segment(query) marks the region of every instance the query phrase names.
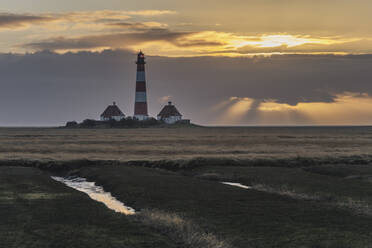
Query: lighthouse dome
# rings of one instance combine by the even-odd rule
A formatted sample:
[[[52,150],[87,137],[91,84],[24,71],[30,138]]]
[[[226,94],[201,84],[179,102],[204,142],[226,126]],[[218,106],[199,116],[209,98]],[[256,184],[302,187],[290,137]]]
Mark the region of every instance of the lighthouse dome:
[[[140,64],[145,64],[145,56],[143,52],[141,50],[138,54],[137,58],[137,62],[135,63]]]

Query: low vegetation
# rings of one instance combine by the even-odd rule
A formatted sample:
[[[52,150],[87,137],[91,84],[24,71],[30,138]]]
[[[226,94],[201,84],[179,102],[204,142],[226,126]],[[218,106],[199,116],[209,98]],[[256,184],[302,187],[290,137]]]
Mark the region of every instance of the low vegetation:
[[[153,118],[144,121],[140,121],[136,119],[132,118],[126,118],[119,121],[117,121],[113,119],[109,121],[100,121],[89,119],[84,120],[82,123],[74,125],[67,125],[66,123],[66,127],[83,128],[135,128],[154,127],[159,126],[163,124],[164,123]]]
[[[367,127],[333,128],[187,128],[108,128],[0,129],[0,247],[198,247],[266,248],[270,247],[309,248],[368,248],[372,242],[372,153],[372,128]],[[61,176],[74,175],[85,177],[100,184],[113,195],[138,211],[136,216],[124,216],[111,212],[102,205],[94,202],[83,194],[72,190],[50,179],[48,173]],[[246,189],[221,184],[221,181],[235,182],[253,187]]]
[[[165,122],[157,120],[154,118],[150,118],[146,120],[140,121],[137,118],[128,117],[118,121],[112,119],[108,121],[101,121],[90,119],[85,119],[82,123],[78,123],[75,121],[70,121],[66,123],[65,128],[89,128],[87,129],[96,128],[130,128],[128,129],[135,128],[151,128],[178,127],[193,127],[197,125],[192,124],[188,121],[180,121],[176,123],[172,124],[166,124]]]
[[[347,164],[367,164],[372,162],[372,128],[366,127],[356,128],[352,127],[338,128],[315,127],[303,128],[260,128],[256,127],[244,128],[202,128],[198,127],[190,128],[143,128],[127,129],[123,128],[115,129],[96,129],[35,128],[0,128],[0,160],[14,159],[21,160],[53,161],[86,160],[144,161],[175,160],[192,160],[198,157],[212,159],[217,163],[224,164],[224,159],[231,161],[251,161],[255,164],[271,162],[272,165],[276,164],[297,166],[309,164],[314,166],[320,163]]]
[[[158,209],[181,216],[186,220],[190,220],[207,233],[212,233],[217,239],[236,247],[347,247],[367,247],[372,242],[371,235],[372,217],[333,205],[329,205],[327,201],[299,198],[273,192],[268,192],[257,190],[247,190],[222,184],[217,181],[203,180],[179,173],[129,166],[100,166],[96,167],[86,167],[74,172],[79,175],[90,179],[102,185],[117,197],[136,209]],[[232,167],[217,167],[222,171]],[[158,223],[153,226],[161,225],[161,218]],[[315,174],[314,181],[319,181]],[[305,186],[311,181],[304,181]],[[328,193],[333,193],[331,188]],[[255,176],[254,171],[250,175]],[[233,178],[238,179],[239,175]],[[256,173],[258,177],[263,177]]]
[[[42,248],[59,247],[82,248],[107,247],[114,248],[131,247],[136,248],[151,247],[174,248],[179,246],[166,236],[155,231],[139,223],[131,221],[126,217],[108,210],[103,204],[96,203],[83,194],[68,188],[61,184],[52,180],[48,175],[36,169],[19,167],[0,167],[0,247],[13,248]]]
[[[293,168],[273,167],[224,167],[208,166],[197,168],[185,174],[210,180],[234,181],[251,186],[256,190],[286,196],[297,199],[317,201],[331,206],[342,207],[358,214],[372,215],[372,186],[371,182],[356,177],[350,178],[349,176],[343,177],[332,175],[339,175],[337,165],[323,165],[327,173],[326,175],[321,173],[315,173],[314,167]],[[349,173],[353,173],[362,172],[372,174],[372,166],[368,165],[347,165],[339,165],[341,169],[347,167]]]
[[[173,238],[173,240],[177,240],[179,244],[186,247],[195,248],[229,248],[232,246],[225,241],[219,240],[214,234],[205,232],[204,230],[200,228],[197,224],[183,218],[177,214],[164,212],[165,211],[155,210],[143,209],[139,214],[135,216],[137,220],[146,225],[157,230],[162,233],[164,233]]]

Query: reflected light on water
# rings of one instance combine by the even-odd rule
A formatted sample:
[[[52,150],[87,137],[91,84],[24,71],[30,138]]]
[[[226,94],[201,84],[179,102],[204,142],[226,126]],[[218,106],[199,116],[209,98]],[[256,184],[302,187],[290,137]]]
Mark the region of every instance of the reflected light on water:
[[[106,207],[116,212],[121,213],[127,215],[131,215],[135,214],[135,210],[133,208],[126,206],[121,202],[111,195],[111,193],[105,191],[101,186],[97,186],[94,182],[89,182],[84,178],[71,178],[53,177],[51,178],[66,185],[74,189],[88,194],[90,198],[94,200],[102,203],[106,205]]]
[[[222,184],[233,186],[245,189],[252,189],[252,188],[251,186],[247,186],[239,183],[227,182],[222,182]]]

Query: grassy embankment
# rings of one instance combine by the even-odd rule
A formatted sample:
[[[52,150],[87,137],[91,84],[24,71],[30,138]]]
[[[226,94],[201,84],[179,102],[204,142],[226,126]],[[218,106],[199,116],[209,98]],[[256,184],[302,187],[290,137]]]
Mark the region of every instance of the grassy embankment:
[[[79,248],[106,247],[160,247],[169,248],[178,246],[168,238],[139,223],[131,221],[124,216],[107,209],[104,205],[93,201],[87,196],[52,180],[49,176],[34,168],[10,167],[0,167],[0,247],[14,248],[73,247]]]
[[[225,240],[237,247],[367,247],[372,241],[372,217],[359,214],[349,210],[328,204],[327,200],[309,200],[281,194],[256,190],[246,190],[221,184],[217,182],[185,176],[178,173],[146,168],[122,166],[108,166],[106,167],[90,167],[82,168],[78,173],[83,176],[96,181],[128,204],[138,209],[159,209],[168,213],[175,213],[183,218],[192,220],[204,230],[216,234],[220,239]],[[301,186],[311,190],[313,184],[327,185],[329,179],[337,179],[313,174],[303,174],[298,172],[295,176],[292,172],[288,176],[290,180],[303,180]],[[264,178],[268,181],[282,169],[282,175],[292,169],[277,168],[276,173],[263,175],[259,170],[246,171],[246,176]],[[243,173],[246,168],[217,167],[223,174],[225,169],[235,170]],[[337,185],[332,188],[323,189],[329,194],[338,193]],[[215,169],[198,168],[198,170],[210,171]],[[247,168],[268,170],[268,168]],[[357,193],[361,188],[354,187]],[[272,180],[278,183],[278,178]]]
[[[372,161],[371,151],[372,147],[372,128],[320,128],[253,128],[185,128],[173,129],[169,128],[147,129],[72,129],[40,128],[0,128],[0,160],[6,160],[63,161],[87,159],[92,160],[112,160],[119,161],[142,160],[148,161],[159,160],[192,159],[196,157],[215,158],[222,159],[255,160],[260,159],[271,160],[301,158],[339,162],[343,159],[366,163]]]
[[[356,247],[368,247],[372,242],[372,218],[369,214],[371,201],[370,178],[372,174],[371,164],[372,128],[192,128],[190,129],[82,130],[48,129],[0,129],[0,155],[1,165],[21,165],[41,168],[60,173],[61,171],[80,174],[98,182],[128,205],[140,210],[149,209],[136,219],[141,223],[139,230],[145,225],[156,233],[163,233],[172,238],[192,239],[194,233],[201,233],[204,240],[212,238],[212,243],[222,239],[238,247]],[[234,181],[254,186],[256,190],[245,190],[220,184],[220,180]],[[25,217],[34,215],[26,210],[19,209]],[[107,236],[115,238],[115,234],[108,233]],[[171,170],[175,172],[153,169],[155,168]],[[182,236],[182,231],[191,235]],[[18,214],[12,211],[9,216]],[[139,225],[135,220],[132,225]],[[77,216],[85,213],[77,212]]]
[[[355,213],[372,216],[372,180],[372,166],[366,165],[324,165],[320,166],[308,166],[301,168],[261,167],[226,167],[210,166],[200,167],[184,173],[202,179],[221,181],[231,181],[240,183],[251,186],[256,190],[290,197],[291,198],[316,201],[328,205],[345,209]]]

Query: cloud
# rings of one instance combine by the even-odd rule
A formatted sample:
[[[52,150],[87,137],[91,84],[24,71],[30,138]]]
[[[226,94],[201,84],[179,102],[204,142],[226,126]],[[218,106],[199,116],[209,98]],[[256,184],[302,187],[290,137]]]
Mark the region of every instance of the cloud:
[[[57,19],[55,17],[47,15],[38,15],[22,14],[4,13],[0,13],[0,29],[5,28],[9,29],[26,27],[26,26],[34,24],[40,24],[54,21]]]
[[[274,99],[270,99],[264,100],[245,97],[230,97],[226,102],[225,100],[218,104],[220,107],[219,109],[213,108],[215,112],[220,113],[216,123],[226,125],[248,123],[264,125],[357,125],[369,125],[372,121],[372,96],[367,93],[345,92],[333,95],[332,101],[303,102],[301,101],[293,105],[286,103],[281,103]]]
[[[173,15],[178,13],[170,10],[140,10],[136,11],[116,10],[99,10],[97,11],[80,11],[61,13],[63,14],[57,13],[53,14],[54,16],[59,17],[62,21],[71,22],[118,22],[124,20],[131,19],[135,17],[141,18],[142,17],[149,17],[154,18],[165,15]]]
[[[106,25],[110,27],[118,28],[123,29],[129,29],[134,30],[141,31],[149,29],[156,29],[154,28],[160,29],[164,29],[168,27],[168,25],[163,23],[155,22],[141,22],[143,23],[138,22],[134,23],[126,22],[115,22],[113,23],[107,23]]]
[[[167,102],[171,101],[172,97],[173,96],[167,95],[169,96],[163,96],[158,99],[159,102],[163,104],[167,103]]]
[[[280,35],[243,36],[231,33],[210,31],[189,32],[177,31],[173,31],[165,24],[157,22],[109,22],[104,25],[114,28],[108,32],[97,35],[86,35],[74,37],[56,37],[34,42],[27,43],[22,46],[29,49],[38,50],[48,49],[58,51],[65,51],[78,49],[83,50],[108,48],[113,49],[120,48],[132,50],[145,49],[150,55],[185,56],[251,56],[257,54],[265,54],[269,55],[277,53],[286,54],[293,54],[297,53],[312,54],[328,53],[333,54],[364,53],[372,52],[372,39],[364,39],[360,38],[348,39],[343,39],[339,37],[329,37],[319,38],[306,36]]]
[[[224,121],[228,120],[230,124],[236,124],[240,123],[242,119],[246,116],[253,106],[254,100],[254,99],[246,97],[242,98],[238,97],[232,97],[229,99],[231,104],[228,108],[220,118],[220,121]]]
[[[371,77],[372,55],[351,55],[345,56],[323,55],[275,55],[270,57],[256,56],[251,58],[205,57],[176,58],[147,56],[147,69],[149,110],[152,115],[158,114],[163,104],[158,101],[164,96],[171,96],[183,115],[197,123],[204,124],[244,125],[271,124],[348,124],[372,124],[370,99],[372,95]],[[49,124],[60,125],[68,120],[81,120],[87,118],[97,118],[107,105],[114,100],[127,115],[131,115],[133,110],[136,68],[134,62],[136,55],[129,52],[108,50],[101,52],[85,52],[58,54],[50,52],[41,52],[26,54],[0,54],[0,79],[2,86],[0,93],[0,125],[10,125],[19,123],[23,125],[34,125]]]
[[[0,14],[0,28],[21,28],[29,27],[36,24],[38,25],[48,23],[53,21],[57,21],[61,25],[71,24],[86,23],[111,23],[116,22],[117,26],[121,24],[117,23],[137,16],[140,17],[155,17],[165,15],[169,15],[176,14],[176,11],[166,10],[151,10],[129,11],[101,10],[99,11],[81,11],[62,13],[34,14],[1,13]],[[145,27],[154,26],[160,27],[154,22],[148,22],[144,23]]]
[[[305,122],[318,125],[352,125],[356,123],[360,125],[367,125],[371,123],[372,119],[372,96],[366,93],[360,93],[344,92],[334,96],[334,100],[331,102],[300,102],[293,106],[283,103],[278,103],[275,101],[266,101],[261,103],[258,107],[260,122],[266,124],[300,124]],[[302,116],[302,121],[299,122],[300,116]]]
[[[99,11],[81,11],[61,13],[53,13],[36,15],[26,14],[13,14],[7,13],[0,15],[0,27],[13,29],[29,27],[29,34],[24,36],[28,40],[22,44],[12,46],[12,50],[27,51],[31,50],[35,51],[46,49],[61,52],[88,50],[93,51],[118,48],[132,50],[145,49],[150,55],[183,56],[252,56],[256,54],[321,54],[349,54],[372,53],[372,37],[321,36],[280,33],[246,35],[239,33],[199,29],[195,31],[189,31],[196,28],[183,28],[169,21],[172,19],[161,18],[164,22],[155,21],[158,16],[177,14],[170,10],[142,10],[136,11],[114,10],[101,10]],[[38,29],[33,30],[33,25],[37,25]]]
[[[38,42],[29,43],[22,45],[25,48],[29,48],[35,50],[68,51],[69,50],[88,50],[102,48],[127,48],[133,45],[140,44],[147,42],[162,41],[176,44],[178,39],[184,36],[188,35],[188,33],[178,32],[174,32],[164,29],[150,29],[143,32],[121,33],[108,34],[85,36],[74,38],[70,38],[58,37]]]
[[[173,55],[192,54],[200,54],[211,49],[217,49],[227,44],[221,39],[216,39],[207,32],[191,32],[173,31],[158,23],[153,22],[137,23],[123,22],[121,23],[110,23],[106,25],[124,28],[123,30],[95,35],[86,35],[69,38],[70,37],[53,37],[38,41],[18,45],[18,47],[39,51],[42,50],[48,50],[60,52],[88,50],[119,49],[123,49],[134,50],[145,49],[148,53],[158,55],[165,54],[169,56]]]
[[[151,16],[149,17],[164,15],[173,15],[178,13],[176,11],[168,10],[140,10],[138,11],[126,11],[123,13],[129,14],[127,15],[140,16]]]
[[[264,53],[305,53],[309,54],[314,53],[342,53],[347,54],[352,53],[356,54],[361,53],[372,53],[372,38],[354,38],[344,40],[336,39],[332,42],[317,43],[313,43],[310,41],[303,44],[292,46],[285,44],[280,45],[276,46],[267,47],[248,45],[240,48],[236,51],[241,54]]]
[[[113,33],[96,35],[81,36],[74,38],[56,37],[41,41],[28,43],[20,46],[28,49],[37,50],[65,51],[74,50],[84,50],[107,49],[105,48],[115,49],[120,48],[125,49],[129,49],[134,46],[138,47],[144,45],[145,43],[154,44],[164,48],[165,51],[169,48],[163,45],[167,43],[177,50],[177,47],[186,49],[190,49],[198,47],[215,47],[224,45],[223,41],[215,41],[201,37],[200,38],[198,33],[172,31],[165,28],[154,28],[155,24],[153,23],[121,23],[123,27],[129,28],[132,31],[128,32]],[[134,48],[133,50],[138,50],[138,48]],[[157,44],[155,42],[163,42]]]
[[[87,22],[85,23],[94,22],[92,23],[99,22],[104,22],[119,21],[126,20],[131,18],[132,17],[125,12],[126,11],[103,10],[98,10],[100,11],[80,11],[70,12],[58,14],[59,13],[53,14],[57,17],[58,17],[61,22],[70,23]]]

